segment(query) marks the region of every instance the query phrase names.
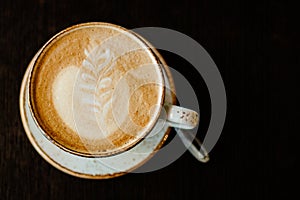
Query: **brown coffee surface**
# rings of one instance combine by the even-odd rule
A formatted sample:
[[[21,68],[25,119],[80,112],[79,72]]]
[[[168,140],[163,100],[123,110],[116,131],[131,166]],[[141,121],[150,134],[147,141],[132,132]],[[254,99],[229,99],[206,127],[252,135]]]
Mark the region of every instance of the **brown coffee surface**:
[[[162,74],[155,58],[145,44],[124,29],[113,25],[96,23],[74,27],[58,35],[48,43],[36,61],[30,80],[30,103],[35,119],[48,137],[60,146],[77,153],[104,156],[120,152],[131,147],[147,134],[154,125],[160,111],[159,105],[163,102],[163,85]]]

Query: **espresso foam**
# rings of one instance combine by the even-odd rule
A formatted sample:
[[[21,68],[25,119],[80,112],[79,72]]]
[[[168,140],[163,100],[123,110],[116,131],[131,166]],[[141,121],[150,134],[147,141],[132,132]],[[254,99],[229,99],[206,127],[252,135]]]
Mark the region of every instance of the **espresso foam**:
[[[135,144],[152,128],[160,110],[157,105],[161,104],[163,93],[163,82],[161,72],[154,57],[144,44],[132,35],[119,28],[109,25],[102,25],[98,24],[74,28],[57,37],[48,44],[39,57],[32,73],[30,91],[31,105],[36,119],[42,128],[56,143],[73,151],[86,154],[108,155],[125,149]]]

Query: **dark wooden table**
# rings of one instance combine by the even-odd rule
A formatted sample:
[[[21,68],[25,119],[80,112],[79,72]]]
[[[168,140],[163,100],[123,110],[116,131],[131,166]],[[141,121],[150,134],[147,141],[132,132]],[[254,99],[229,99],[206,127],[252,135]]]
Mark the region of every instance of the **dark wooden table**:
[[[0,126],[0,199],[165,199],[272,199],[276,197],[288,200],[297,186],[291,182],[295,178],[298,138],[297,128],[299,113],[295,107],[297,102],[295,97],[300,92],[295,87],[297,83],[297,75],[294,71],[299,65],[299,25],[296,6],[284,1],[269,1],[256,3],[244,1],[218,2],[208,0],[202,1],[115,1],[75,1],[17,0],[13,1],[5,0],[0,2]],[[101,21],[113,23],[129,28],[150,26],[170,28],[188,35],[200,43],[209,53],[219,68],[226,86],[228,102],[228,110],[226,122],[221,138],[211,153],[211,161],[206,164],[199,163],[187,152],[175,162],[163,169],[150,173],[132,174],[109,180],[87,180],[73,177],[57,170],[45,161],[34,149],[27,138],[19,116],[19,89],[26,67],[35,53],[49,38],[62,29],[75,24],[90,21]],[[205,105],[205,89],[198,87],[199,74],[188,75],[185,61],[167,52],[161,52],[168,62],[189,78]],[[199,135],[204,132],[209,122],[209,103],[201,112],[203,119]]]

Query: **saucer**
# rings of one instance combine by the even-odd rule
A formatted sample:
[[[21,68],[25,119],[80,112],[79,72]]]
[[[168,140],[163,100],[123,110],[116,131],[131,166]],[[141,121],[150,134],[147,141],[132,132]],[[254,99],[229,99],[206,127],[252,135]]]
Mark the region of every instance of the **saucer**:
[[[151,132],[139,143],[132,148],[119,154],[106,157],[85,157],[72,154],[61,149],[44,136],[35,123],[32,117],[28,104],[29,100],[28,83],[29,75],[34,61],[38,54],[32,60],[27,69],[22,82],[20,93],[20,112],[23,125],[28,138],[35,149],[48,163],[60,170],[71,175],[83,178],[94,179],[104,179],[117,177],[123,175],[136,169],[142,165],[152,157],[155,153],[163,144],[165,142],[170,131],[170,128],[165,124],[160,131],[155,134],[151,134]],[[163,72],[166,87],[172,87],[173,83],[169,81],[170,78],[168,69],[164,69]],[[174,103],[174,99],[169,91],[166,89],[165,102],[170,104]]]

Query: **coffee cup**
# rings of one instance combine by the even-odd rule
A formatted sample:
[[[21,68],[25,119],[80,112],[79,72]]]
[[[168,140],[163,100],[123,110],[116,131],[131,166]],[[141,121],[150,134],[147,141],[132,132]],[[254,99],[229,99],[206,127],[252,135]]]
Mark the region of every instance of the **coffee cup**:
[[[154,134],[165,126],[176,128],[185,144],[192,141],[188,131],[183,134],[182,130],[194,129],[197,125],[199,120],[198,112],[175,105],[174,83],[165,62],[155,48],[140,36],[122,27],[113,24],[96,22],[81,24],[68,28],[51,38],[41,49],[34,58],[29,72],[28,85],[29,109],[36,126],[47,139],[63,150],[72,154],[85,157],[107,157],[127,151],[139,143],[150,134]],[[196,149],[191,143],[189,149],[197,159],[204,162],[208,161],[208,155],[202,148]],[[171,100],[166,101],[166,92],[170,93]],[[166,88],[166,82],[170,83],[170,88]],[[169,76],[164,76],[165,72]]]

